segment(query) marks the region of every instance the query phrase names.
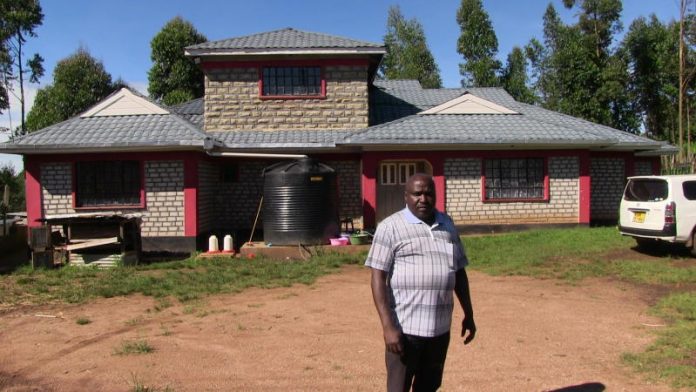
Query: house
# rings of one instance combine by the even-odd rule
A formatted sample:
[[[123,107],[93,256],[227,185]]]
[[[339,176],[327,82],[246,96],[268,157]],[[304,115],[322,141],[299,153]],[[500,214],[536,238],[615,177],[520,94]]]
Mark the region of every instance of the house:
[[[433,174],[437,192],[437,207],[448,212],[457,224],[479,227],[502,224],[586,224],[598,220],[615,219],[626,176],[660,172],[660,156],[674,153],[674,148],[649,139],[516,101],[501,88],[465,88],[423,89],[417,81],[401,80],[389,81],[376,79],[376,71],[385,51],[384,45],[292,29],[285,29],[190,46],[185,52],[198,63],[205,73],[205,97],[167,108],[128,89],[119,90],[81,115],[1,145],[0,152],[23,154],[26,172],[27,215],[30,225],[39,225],[46,217],[104,211],[141,214],[142,243],[145,250],[187,251],[196,248],[196,239],[218,230],[231,231],[249,229],[254,222],[263,187],[262,170],[273,163],[298,155],[309,155],[336,169],[341,218],[352,218],[357,227],[372,228],[385,216],[403,206],[403,183],[415,171]]]

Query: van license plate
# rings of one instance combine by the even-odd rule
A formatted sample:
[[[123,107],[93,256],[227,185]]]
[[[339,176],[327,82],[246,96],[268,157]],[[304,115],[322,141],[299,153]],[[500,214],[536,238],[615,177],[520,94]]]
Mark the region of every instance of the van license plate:
[[[642,211],[640,212],[634,212],[633,218],[633,222],[638,223],[644,223],[646,213]]]

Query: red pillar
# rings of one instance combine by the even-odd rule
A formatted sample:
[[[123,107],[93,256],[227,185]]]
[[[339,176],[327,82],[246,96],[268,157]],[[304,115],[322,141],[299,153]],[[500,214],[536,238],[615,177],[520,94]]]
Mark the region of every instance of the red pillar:
[[[427,161],[428,160],[432,167],[432,174],[436,192],[436,207],[438,211],[445,212],[446,204],[446,180],[444,174],[444,159],[440,156],[436,156],[432,155],[427,157]]]
[[[43,218],[42,203],[42,196],[40,180],[40,165],[38,161],[29,156],[24,156],[25,180],[25,192],[28,227],[36,227],[41,225],[40,219]]]
[[[579,189],[579,213],[578,222],[582,224],[590,224],[591,188],[590,165],[590,155],[588,151],[580,152],[580,166]]]
[[[198,157],[193,154],[187,154],[184,160],[184,236],[198,236],[198,213],[197,208],[198,202],[197,198],[198,194]]]
[[[362,157],[362,172],[361,181],[363,204],[363,226],[366,228],[372,228],[376,226],[376,217],[377,189],[376,177],[377,171],[377,156],[372,153],[364,153]]]

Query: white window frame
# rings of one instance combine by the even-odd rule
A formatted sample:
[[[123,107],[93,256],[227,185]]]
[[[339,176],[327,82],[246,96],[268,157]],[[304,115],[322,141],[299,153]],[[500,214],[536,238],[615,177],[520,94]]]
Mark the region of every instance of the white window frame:
[[[396,163],[381,163],[380,166],[380,185],[397,185],[398,168]]]
[[[406,184],[409,178],[416,173],[416,163],[399,163],[399,184],[403,185]]]

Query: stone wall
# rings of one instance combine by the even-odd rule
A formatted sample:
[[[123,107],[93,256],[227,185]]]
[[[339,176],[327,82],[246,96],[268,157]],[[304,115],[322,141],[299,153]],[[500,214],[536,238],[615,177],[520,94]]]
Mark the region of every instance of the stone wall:
[[[257,67],[243,68],[219,68],[206,70],[205,78],[205,116],[204,129],[209,131],[230,130],[276,130],[299,129],[335,129],[362,128],[368,126],[368,101],[367,66],[327,66],[322,70],[326,80],[326,97],[321,99],[260,99],[259,94],[259,72]]]
[[[622,196],[626,178],[625,173],[625,161],[621,158],[599,158],[593,157],[590,161],[591,187],[591,219],[596,220],[614,220],[618,218],[618,214],[620,202]]]
[[[481,193],[482,185],[481,169],[482,161],[478,158],[450,159],[445,160],[444,169],[446,180],[446,211],[452,217],[456,224],[500,224],[523,223],[577,223],[579,216],[579,157],[550,157],[548,161],[549,187],[549,201],[539,202],[483,202]]]

